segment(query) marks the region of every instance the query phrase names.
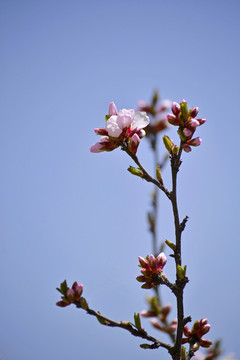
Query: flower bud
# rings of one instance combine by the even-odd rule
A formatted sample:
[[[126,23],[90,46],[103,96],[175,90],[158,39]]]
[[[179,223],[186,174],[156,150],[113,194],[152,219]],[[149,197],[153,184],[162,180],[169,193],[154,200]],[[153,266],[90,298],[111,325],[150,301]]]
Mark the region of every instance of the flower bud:
[[[140,142],[140,140],[139,136],[135,133],[132,137],[129,138],[128,147],[130,151],[134,154],[137,152],[137,149]]]
[[[173,102],[172,105],[172,107],[171,108],[174,115],[178,116],[181,110],[180,106],[177,102]]]
[[[167,118],[169,123],[175,126],[178,126],[179,125],[179,121],[177,117],[173,114],[167,114]]]
[[[74,290],[72,289],[68,289],[66,294],[67,298],[70,302],[73,302],[74,300]]]
[[[199,110],[198,107],[193,107],[195,108],[192,108],[190,112],[190,116],[194,118],[197,116]]]
[[[184,135],[186,138],[190,138],[193,134],[193,131],[187,128],[184,128],[182,131]]]
[[[198,119],[196,119],[199,123],[201,125],[205,123],[206,121],[206,119],[202,118]]]
[[[115,115],[117,115],[117,110],[116,106],[114,102],[111,102],[109,105],[109,114],[110,116]]]
[[[188,153],[192,151],[191,147],[188,145],[184,144],[183,146],[183,150]]]
[[[199,146],[201,144],[202,140],[198,137],[187,141],[186,144],[188,145],[195,146]]]
[[[193,130],[195,130],[200,124],[198,120],[191,118],[190,119],[186,121],[185,126],[190,129]]]

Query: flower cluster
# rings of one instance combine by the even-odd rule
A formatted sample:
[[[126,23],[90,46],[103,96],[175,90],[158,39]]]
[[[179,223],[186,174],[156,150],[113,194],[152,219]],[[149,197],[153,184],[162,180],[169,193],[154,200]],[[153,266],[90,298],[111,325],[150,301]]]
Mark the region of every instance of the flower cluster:
[[[172,114],[168,114],[167,117],[169,123],[175,126],[179,126],[178,133],[183,144],[183,149],[187,152],[191,152],[191,146],[199,146],[202,140],[198,137],[192,138],[194,134],[197,127],[205,123],[207,119],[201,118],[195,119],[198,113],[198,107],[195,107],[190,110],[188,107],[187,102],[183,99],[180,104],[173,102],[172,107]]]
[[[207,318],[205,318],[198,321],[196,321],[193,325],[191,331],[186,324],[184,327],[184,335],[187,337],[182,339],[182,344],[189,343],[193,346],[195,344],[196,351],[200,346],[207,348],[212,345],[211,341],[206,339],[202,339],[202,336],[209,332],[210,328],[211,328],[210,324],[207,323]]]
[[[140,282],[144,282],[144,283],[141,288],[149,289],[158,285],[159,284],[158,279],[160,274],[164,278],[166,278],[166,275],[162,273],[163,268],[167,262],[167,258],[163,252],[156,257],[152,255],[147,255],[146,258],[140,257],[138,257],[140,265],[138,266],[142,268],[141,273],[144,275],[137,276],[136,279]]]
[[[171,101],[167,99],[160,101],[159,100],[159,95],[157,90],[156,90],[153,95],[152,99],[150,103],[144,102],[146,101],[140,100],[138,103],[138,110],[143,111],[150,115],[154,118],[154,121],[149,123],[149,124],[146,128],[146,130],[147,136],[151,134],[156,134],[161,131],[168,127],[167,111],[170,109],[172,103]]]
[[[143,130],[149,123],[149,118],[145,112],[140,111],[136,111],[133,109],[123,109],[118,112],[115,104],[112,101],[109,106],[109,113],[106,117],[106,128],[98,128],[94,129],[95,133],[102,136],[99,142],[91,146],[90,151],[94,153],[97,153],[105,151],[112,151],[120,146],[124,141],[127,145],[129,150],[134,154],[136,153],[141,138],[145,136],[145,131]]]
[[[88,307],[86,300],[81,296],[83,291],[83,285],[76,282],[75,281],[70,289],[68,286],[66,280],[60,284],[60,288],[56,288],[63,296],[60,298],[63,299],[55,304],[60,307],[64,307],[68,306],[73,303],[73,304],[77,304],[81,307],[85,309],[89,308]]]
[[[160,306],[159,301],[156,297],[151,297],[147,299],[150,307],[149,310],[144,310],[140,312],[140,316],[148,318],[152,318],[150,321],[153,326],[159,330],[169,334],[171,334],[175,332],[177,328],[177,320],[175,319],[170,322],[167,320],[169,314],[171,310],[172,305],[170,304],[165,305],[167,306]]]

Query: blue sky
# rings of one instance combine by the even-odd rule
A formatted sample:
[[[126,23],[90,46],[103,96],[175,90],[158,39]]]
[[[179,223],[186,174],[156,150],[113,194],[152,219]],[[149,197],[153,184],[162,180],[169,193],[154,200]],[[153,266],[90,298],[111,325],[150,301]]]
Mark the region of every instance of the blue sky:
[[[121,330],[105,328],[84,313],[73,308],[61,309],[54,306],[59,297],[55,289],[65,277],[70,283],[76,280],[84,284],[84,294],[92,307],[117,320],[132,320],[133,313],[145,309],[145,293],[134,279],[138,275],[137,256],[151,252],[150,236],[147,230],[146,214],[150,201],[151,186],[130,175],[126,170],[132,163],[130,158],[119,150],[109,153],[91,154],[88,149],[97,139],[92,129],[103,125],[109,102],[114,100],[118,108],[134,108],[139,99],[149,100],[154,88],[159,88],[163,97],[178,101],[185,97],[190,106],[199,106],[199,115],[208,119],[207,123],[198,131],[204,142],[190,154],[184,154],[182,169],[179,175],[179,199],[181,216],[189,215],[190,219],[183,240],[184,261],[187,265],[190,282],[185,292],[185,312],[195,318],[208,317],[212,327],[209,337],[213,339],[222,338],[224,349],[240,357],[238,330],[239,318],[239,290],[238,269],[240,244],[238,232],[239,198],[239,113],[239,2],[234,0],[188,1],[74,1],[0,1],[1,52],[0,67],[1,128],[0,135],[1,172],[0,261],[2,295],[1,300],[0,355],[3,360],[27,360],[79,358],[89,360],[97,358],[114,359],[129,358],[147,359],[168,358],[165,351],[146,351],[139,348],[140,341]],[[172,217],[167,199],[161,198],[159,237],[173,239]],[[153,164],[147,143],[142,140],[139,157],[144,165],[151,170]],[[166,270],[170,277],[174,274],[173,263],[169,260]],[[167,291],[163,291],[165,301],[175,301]],[[169,171],[164,172],[166,184],[170,186]],[[157,337],[157,332],[149,327],[146,320],[145,327]],[[176,133],[171,129],[168,134],[176,140]]]

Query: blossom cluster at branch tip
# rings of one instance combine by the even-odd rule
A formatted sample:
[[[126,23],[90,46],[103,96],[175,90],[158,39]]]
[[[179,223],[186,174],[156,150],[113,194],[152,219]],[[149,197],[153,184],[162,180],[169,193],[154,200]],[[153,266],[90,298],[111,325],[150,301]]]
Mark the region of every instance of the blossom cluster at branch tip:
[[[198,106],[191,109],[188,108],[187,102],[183,99],[181,103],[179,104],[175,102],[172,103],[172,114],[167,114],[168,122],[173,125],[178,127],[178,133],[183,144],[183,148],[185,152],[190,152],[192,146],[199,146],[202,141],[199,137],[193,138],[193,136],[198,126],[203,125],[207,120],[203,118],[199,118],[195,119],[198,113]]]
[[[83,285],[79,284],[75,281],[70,289],[68,286],[66,280],[60,284],[60,288],[56,289],[62,294],[61,299],[63,299],[55,304],[60,307],[64,307],[68,306],[73,303],[87,310],[88,306],[86,299],[81,296],[83,291]]]
[[[138,103],[138,110],[143,111],[150,115],[154,117],[154,121],[149,123],[149,124],[146,128],[146,132],[147,136],[151,134],[155,134],[163,130],[168,127],[167,111],[171,108],[172,102],[168,99],[163,100],[159,101],[159,95],[157,90],[155,90],[150,103],[145,102],[147,101],[140,100]]]
[[[159,275],[163,276],[161,277],[166,279],[166,275],[162,273],[164,267],[167,261],[167,259],[164,253],[162,251],[156,258],[152,255],[147,255],[146,258],[140,257],[141,256],[138,257],[140,265],[138,266],[142,268],[141,273],[143,274],[135,278],[140,282],[144,282],[144,284],[140,287],[147,289],[151,289],[149,288],[156,287],[159,283]]]
[[[195,344],[196,351],[200,346],[206,348],[207,348],[212,345],[211,341],[206,339],[202,339],[202,336],[209,332],[210,328],[211,328],[210,324],[207,323],[207,318],[205,318],[195,322],[193,325],[191,331],[186,324],[184,327],[184,334],[186,337],[182,339],[182,344],[189,343],[193,345]]]
[[[145,136],[145,131],[143,130],[149,123],[149,118],[145,112],[140,111],[136,111],[133,109],[123,109],[118,112],[115,104],[112,101],[109,106],[109,114],[105,116],[106,124],[105,128],[98,128],[94,129],[95,133],[102,136],[99,142],[91,146],[90,151],[94,153],[97,153],[105,151],[112,151],[120,146],[124,142],[128,147],[129,151],[135,154],[139,145],[141,138]]]

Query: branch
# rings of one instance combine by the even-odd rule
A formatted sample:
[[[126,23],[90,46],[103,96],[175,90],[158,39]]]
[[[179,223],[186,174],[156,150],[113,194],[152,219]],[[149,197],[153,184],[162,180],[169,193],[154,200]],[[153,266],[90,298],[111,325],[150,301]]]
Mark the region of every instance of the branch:
[[[158,188],[164,192],[169,199],[171,198],[171,194],[170,193],[165,187],[165,186],[155,179],[147,172],[138,159],[138,157],[129,150],[127,144],[123,141],[119,144],[121,144],[122,151],[123,150],[129,155],[138,166],[141,170],[143,173],[143,178],[148,182],[150,182],[157,186]]]
[[[170,352],[172,348],[172,346],[161,341],[151,336],[143,329],[137,329],[134,325],[129,322],[121,321],[122,322],[117,322],[106,317],[92,309],[89,308],[84,310],[90,315],[92,315],[96,317],[101,324],[107,326],[112,327],[116,327],[121,328],[128,331],[129,332],[134,336],[142,338],[152,342],[153,344],[148,348],[155,348],[162,347],[166,349]],[[81,305],[76,303],[77,304],[75,304],[77,308],[81,308]]]

